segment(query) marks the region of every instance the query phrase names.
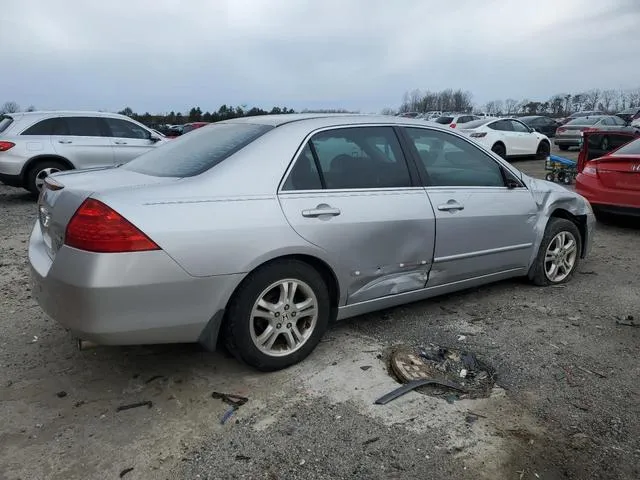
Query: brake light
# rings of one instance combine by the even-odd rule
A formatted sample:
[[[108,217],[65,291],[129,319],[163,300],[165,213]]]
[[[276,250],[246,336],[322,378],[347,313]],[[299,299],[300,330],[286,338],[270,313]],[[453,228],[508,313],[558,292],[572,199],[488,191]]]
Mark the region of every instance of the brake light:
[[[11,142],[5,141],[0,141],[0,152],[6,151],[10,149],[15,146],[15,144]]]
[[[452,123],[448,126],[450,126],[450,128],[456,128],[457,123],[456,125],[456,123]]]
[[[487,134],[487,132],[475,132],[470,134],[470,137],[477,138],[481,138],[486,136]]]
[[[584,167],[581,173],[587,176],[596,177],[598,176],[598,166],[596,162],[588,162]]]
[[[556,132],[557,133],[561,133],[566,131],[567,129],[563,127],[559,127]]]
[[[74,214],[66,228],[65,244],[72,247],[88,251],[102,253],[117,253],[159,250],[160,247],[135,226],[111,208],[98,200],[89,198],[84,201]]]

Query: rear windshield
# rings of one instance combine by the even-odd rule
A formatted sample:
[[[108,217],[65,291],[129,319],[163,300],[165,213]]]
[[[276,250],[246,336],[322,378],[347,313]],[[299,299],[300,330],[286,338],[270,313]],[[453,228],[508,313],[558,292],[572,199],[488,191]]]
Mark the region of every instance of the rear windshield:
[[[4,115],[0,115],[0,133],[1,133],[6,130],[9,125],[13,122],[13,118],[9,116]]]
[[[600,120],[602,119],[598,117],[594,117],[592,118],[579,118],[572,120],[565,125],[593,125]]]
[[[466,129],[472,129],[486,124],[496,119],[489,118],[488,119],[484,119],[476,120],[465,123],[463,128]]]
[[[440,117],[435,120],[436,123],[443,124],[448,124],[452,122],[454,118],[453,117],[443,116],[445,117]]]
[[[230,124],[218,124],[197,129],[190,134],[171,141],[140,156],[121,168],[152,176],[165,177],[188,177],[198,175],[208,170],[243,148],[274,127],[273,126],[250,124]]]
[[[640,139],[636,139],[625,145],[620,148],[614,152],[614,156],[619,154],[624,155],[640,155]]]

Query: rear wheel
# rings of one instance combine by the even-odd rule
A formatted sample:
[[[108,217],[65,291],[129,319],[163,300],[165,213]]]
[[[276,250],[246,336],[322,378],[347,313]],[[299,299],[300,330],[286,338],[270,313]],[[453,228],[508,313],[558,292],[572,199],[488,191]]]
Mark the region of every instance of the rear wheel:
[[[68,167],[61,162],[53,160],[44,160],[38,162],[30,168],[27,174],[25,188],[31,192],[34,196],[38,196],[44,184],[45,178],[51,174],[69,169]]]
[[[529,277],[534,284],[541,286],[551,285],[564,283],[570,280],[578,266],[582,244],[582,239],[576,224],[569,220],[562,218],[551,218],[546,228],[545,233],[539,248],[538,254],[531,268]]]
[[[317,345],[327,328],[331,312],[330,300],[327,287],[321,275],[311,265],[295,260],[287,260],[274,262],[250,274],[237,291],[229,306],[223,332],[224,340],[228,349],[237,358],[262,371],[271,371],[285,368],[301,361],[309,355]]]
[[[492,147],[492,151],[504,159],[506,158],[506,149],[504,145],[499,143],[497,143]]]
[[[537,150],[536,157],[539,159],[546,159],[550,154],[550,144],[546,141],[541,141],[539,145]]]
[[[569,150],[569,146],[563,145],[559,145],[559,149],[562,151],[567,151]]]

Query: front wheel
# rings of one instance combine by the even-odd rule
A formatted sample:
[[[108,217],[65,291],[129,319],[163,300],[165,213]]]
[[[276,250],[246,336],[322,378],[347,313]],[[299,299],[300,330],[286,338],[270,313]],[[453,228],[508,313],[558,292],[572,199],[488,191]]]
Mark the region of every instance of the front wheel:
[[[564,283],[570,280],[578,266],[582,244],[581,236],[576,224],[569,220],[562,218],[551,218],[546,228],[545,233],[539,248],[538,254],[531,268],[529,277],[535,285],[544,286]]]
[[[228,349],[237,358],[261,371],[272,371],[282,369],[302,361],[314,350],[327,328],[331,313],[330,299],[327,287],[321,275],[311,265],[295,260],[287,260],[272,263],[259,269],[248,276],[238,290],[230,304],[224,326],[223,335]]]
[[[536,156],[539,159],[546,159],[550,154],[550,144],[545,141],[541,141],[537,149]]]
[[[25,188],[31,192],[34,196],[38,196],[44,184],[46,177],[54,173],[55,173],[69,169],[65,165],[60,162],[53,160],[45,160],[37,163],[29,169],[26,178]]]

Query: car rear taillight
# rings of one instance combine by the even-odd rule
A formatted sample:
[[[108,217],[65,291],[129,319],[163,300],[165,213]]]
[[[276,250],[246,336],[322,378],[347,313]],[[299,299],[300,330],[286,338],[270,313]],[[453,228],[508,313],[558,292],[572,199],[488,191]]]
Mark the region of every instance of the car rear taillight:
[[[11,142],[5,141],[0,141],[0,152],[6,151],[10,149],[15,146],[15,144]]]
[[[457,124],[456,123],[452,123],[448,126],[450,126],[450,128],[456,128]]]
[[[567,129],[563,127],[559,127],[558,129],[557,127],[556,133],[562,133],[566,131]]]
[[[470,137],[477,138],[481,138],[486,136],[488,134],[485,132],[475,132],[470,134]]]
[[[92,252],[105,253],[119,253],[157,250],[161,248],[135,226],[111,208],[98,200],[89,198],[82,203],[69,222],[66,229],[65,244],[71,247]]]
[[[588,162],[584,167],[581,173],[587,176],[596,177],[598,176],[598,166],[597,162]]]

